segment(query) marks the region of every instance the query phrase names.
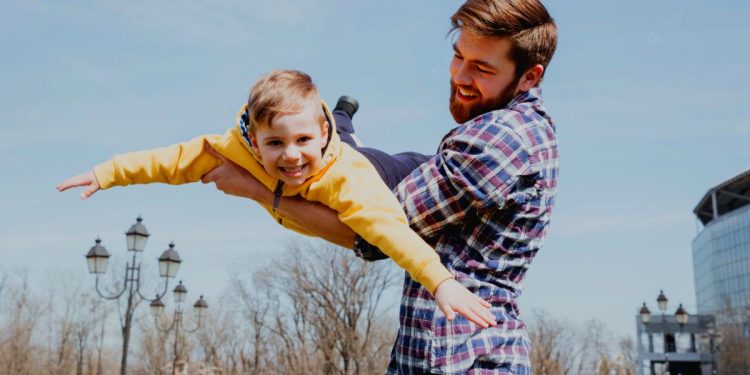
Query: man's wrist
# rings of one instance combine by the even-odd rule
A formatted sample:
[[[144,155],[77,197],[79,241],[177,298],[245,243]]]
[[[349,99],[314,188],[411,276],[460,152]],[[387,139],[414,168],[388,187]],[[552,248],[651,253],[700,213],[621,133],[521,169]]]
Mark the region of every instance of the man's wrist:
[[[261,189],[254,194],[250,191],[249,198],[258,202],[265,205],[270,206],[273,204],[274,196],[273,192],[268,189]]]

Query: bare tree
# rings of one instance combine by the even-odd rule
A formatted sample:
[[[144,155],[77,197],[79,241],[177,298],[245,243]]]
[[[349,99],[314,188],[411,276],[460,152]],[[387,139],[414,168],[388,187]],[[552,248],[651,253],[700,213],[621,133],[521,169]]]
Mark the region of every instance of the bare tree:
[[[532,345],[530,356],[531,363],[535,374],[548,375],[570,375],[603,374],[632,375],[635,371],[635,354],[633,340],[629,337],[621,338],[616,348],[611,344],[614,340],[611,333],[604,324],[596,320],[592,320],[581,324],[574,324],[566,320],[555,317],[543,310],[532,311],[528,324],[528,334]]]
[[[371,264],[359,260],[348,251],[318,242],[298,242],[290,245],[280,256],[250,278],[235,281],[232,296],[217,304],[197,336],[179,335],[179,357],[190,364],[190,373],[240,375],[304,373],[309,374],[370,374],[383,372],[396,331],[395,314],[389,314],[391,320],[384,318],[383,298],[389,288],[400,282],[401,278],[387,261]],[[0,294],[4,302],[0,307],[0,368],[13,374],[53,374],[100,375],[114,373],[119,367],[119,350],[116,340],[106,339],[111,330],[118,328],[108,317],[114,311],[93,293],[81,293],[82,286],[71,282],[55,285],[48,296],[37,298],[31,291],[24,275],[16,279],[0,272]],[[153,322],[138,315],[134,320],[140,329],[133,350],[133,374],[159,374],[170,370],[173,332],[168,336],[154,329]]]
[[[232,312],[224,310],[212,311],[203,323],[203,328],[197,333],[198,337],[198,344],[204,354],[204,362],[208,365],[218,368],[224,369],[224,373],[230,375],[253,373],[248,371],[243,365],[242,359],[247,357],[245,342],[246,330],[243,323],[239,323]]]
[[[47,338],[45,341],[47,345],[45,372],[51,374],[60,375],[70,373],[73,365],[72,360],[74,348],[73,336],[74,326],[74,316],[78,314],[77,303],[75,296],[75,288],[71,287],[72,279],[63,277],[60,283],[55,283],[47,290],[48,294],[46,298],[49,304],[49,308],[45,317],[47,329]]]
[[[618,340],[618,349],[619,353],[616,360],[617,364],[616,375],[634,375],[639,364],[637,358],[637,354],[634,339],[628,335],[627,337],[623,337]]]
[[[372,265],[361,261],[348,251],[320,242],[291,242],[277,258],[271,261],[269,266],[233,281],[232,295],[225,298],[230,309],[215,312],[198,339],[207,364],[223,368],[226,374],[282,374],[295,373],[318,374],[367,374],[384,372],[397,326],[383,318],[383,297],[387,290],[401,279],[387,261]]]
[[[92,328],[96,329],[96,330],[92,338],[94,342],[96,361],[89,360],[89,374],[101,375],[104,374],[105,363],[104,344],[106,336],[107,319],[111,311],[109,308],[100,303],[94,304],[97,308],[92,313]]]
[[[0,367],[9,374],[28,375],[42,373],[41,364],[34,354],[38,351],[33,339],[37,329],[37,324],[45,312],[45,304],[33,295],[29,288],[27,275],[19,274],[17,283],[11,283],[9,277],[3,276],[3,302],[0,306],[0,315],[3,319],[0,323]]]
[[[214,305],[210,315],[197,335],[179,335],[178,355],[188,373],[233,375],[282,374],[378,374],[384,371],[396,331],[395,313],[390,321],[384,317],[386,291],[402,279],[390,262],[364,263],[347,251],[319,242],[297,242],[291,244],[259,271],[251,272],[232,282],[232,293]],[[26,277],[0,273],[0,296],[4,303],[0,305],[0,369],[13,374],[55,374],[98,375],[113,373],[119,368],[119,350],[116,340],[105,340],[107,332],[118,327],[107,321],[108,306],[92,293],[80,293],[78,288],[64,283],[46,298],[38,298],[31,291]],[[615,340],[607,328],[597,320],[576,325],[543,311],[534,311],[527,327],[532,344],[531,359],[535,374],[545,375],[599,374],[614,375],[633,375],[635,360],[632,338]],[[166,335],[156,330],[150,317],[142,318],[140,314],[135,321],[141,330],[133,349],[133,374],[162,374],[171,370],[174,332]],[[725,336],[722,354],[723,373],[741,373],[747,369],[748,347],[744,327],[739,323],[721,327]],[[737,323],[746,321],[750,309],[736,311]]]
[[[98,338],[94,331],[101,327],[102,341],[103,343],[103,328],[109,313],[107,307],[92,294],[82,294],[79,299],[80,307],[78,312],[73,319],[73,333],[75,345],[75,353],[76,375],[83,375],[86,367],[86,361],[92,368],[93,355],[86,355],[92,352],[91,347],[91,341],[95,342]],[[101,374],[101,348],[98,346],[97,370],[96,374]]]
[[[270,290],[274,290],[279,298],[279,307],[290,306],[289,314],[277,314],[277,320],[273,331],[284,343],[285,351],[291,371],[307,368],[316,363],[320,365],[319,372],[326,374],[362,374],[382,371],[387,363],[388,349],[391,343],[381,342],[385,338],[379,334],[386,323],[380,318],[382,311],[381,301],[386,290],[400,280],[388,263],[364,263],[349,252],[328,244],[310,241],[292,243],[284,256],[276,260],[262,278]],[[288,358],[296,352],[305,354],[294,358]]]
[[[731,305],[727,299],[721,315],[720,331],[722,339],[718,356],[719,360],[719,369],[720,373],[733,374],[746,374],[750,373],[750,335],[750,302],[736,307]]]
[[[154,328],[154,323],[148,316],[147,319],[138,319],[139,337],[137,355],[138,360],[132,368],[134,374],[143,375],[152,375],[165,373],[164,368],[167,364],[171,364],[171,354],[169,350],[168,339],[167,333],[162,332]]]
[[[600,352],[597,368],[596,375],[610,375],[614,370],[614,365],[607,356],[606,354]]]
[[[273,295],[270,291],[262,292],[258,292],[253,289],[251,285],[236,278],[233,282],[239,298],[237,300],[244,319],[247,323],[247,335],[250,341],[246,351],[240,351],[241,356],[240,360],[243,370],[252,375],[263,374],[268,366],[267,362],[269,358],[269,337],[271,320],[269,314],[272,308],[277,306]]]
[[[608,359],[611,348],[609,343],[613,340],[604,323],[597,320],[591,320],[584,323],[582,328],[579,329],[578,338],[576,348],[576,374],[586,374],[595,373],[598,362],[602,356]]]
[[[52,374],[83,374],[91,337],[100,320],[106,317],[99,311],[103,309],[103,304],[90,292],[81,292],[84,288],[79,278],[63,274],[64,275],[56,275],[56,283],[49,283],[48,295],[46,299],[49,306],[43,319],[47,326],[46,351],[42,353],[37,353],[38,362],[45,358],[45,373]]]
[[[532,318],[528,325],[528,333],[532,348],[530,355],[531,364],[535,372],[541,375],[563,375],[572,374],[576,358],[576,344],[575,330],[567,323],[553,317],[547,311],[541,310],[532,311]]]

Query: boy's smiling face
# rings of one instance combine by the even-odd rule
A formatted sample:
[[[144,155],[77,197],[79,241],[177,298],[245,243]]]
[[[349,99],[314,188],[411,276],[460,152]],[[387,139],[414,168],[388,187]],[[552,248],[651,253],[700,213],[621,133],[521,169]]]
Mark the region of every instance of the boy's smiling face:
[[[259,125],[255,127],[252,138],[253,149],[261,156],[263,167],[270,176],[278,179],[291,186],[300,186],[308,178],[323,167],[322,150],[326,145],[328,137],[328,123],[323,120],[321,124],[322,109],[320,101],[314,99],[307,102],[299,113],[287,114],[280,114],[274,117],[269,124]]]

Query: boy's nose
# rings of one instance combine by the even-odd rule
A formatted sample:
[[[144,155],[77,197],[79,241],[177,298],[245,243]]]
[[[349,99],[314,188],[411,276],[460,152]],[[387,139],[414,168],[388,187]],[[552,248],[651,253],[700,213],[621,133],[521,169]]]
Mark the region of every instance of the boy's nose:
[[[294,160],[299,159],[300,155],[300,154],[299,150],[295,147],[290,147],[286,148],[282,156],[285,160]]]

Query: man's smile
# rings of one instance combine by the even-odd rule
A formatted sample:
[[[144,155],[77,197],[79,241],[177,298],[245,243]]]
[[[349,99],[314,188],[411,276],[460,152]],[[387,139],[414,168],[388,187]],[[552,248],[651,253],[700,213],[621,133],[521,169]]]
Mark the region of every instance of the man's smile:
[[[478,98],[480,96],[474,91],[469,89],[456,86],[455,94],[456,98],[460,100],[461,101],[466,102],[474,100]]]

